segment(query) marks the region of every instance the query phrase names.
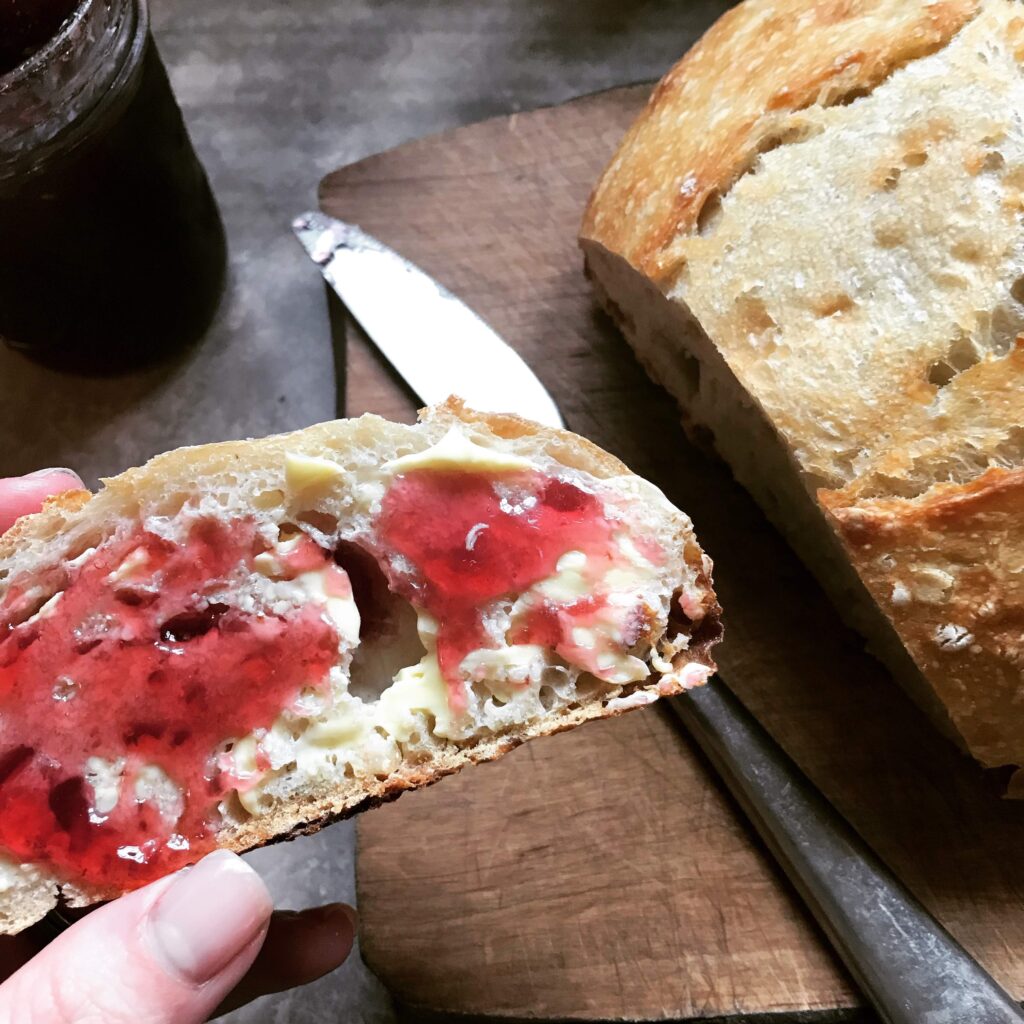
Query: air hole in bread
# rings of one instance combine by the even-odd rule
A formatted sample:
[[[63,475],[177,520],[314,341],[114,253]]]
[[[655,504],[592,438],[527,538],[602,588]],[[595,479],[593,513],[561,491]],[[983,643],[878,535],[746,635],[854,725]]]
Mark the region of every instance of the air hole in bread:
[[[609,684],[588,673],[581,673],[577,680],[576,687],[577,697],[586,702],[603,694],[610,695],[615,689]]]
[[[354,652],[350,670],[350,693],[361,700],[372,702],[389,686],[400,669],[416,664],[426,652],[419,639],[416,613],[411,604],[391,590],[386,577],[375,557],[357,544],[343,540],[335,549],[334,560],[348,575],[356,605],[360,615],[360,641]]]
[[[889,192],[894,191],[898,186],[902,173],[902,169],[898,167],[892,167],[887,171],[882,180],[882,189]]]
[[[755,151],[759,156],[763,156],[780,147],[805,141],[820,133],[821,127],[808,124],[795,124],[765,136],[759,141]]]
[[[680,352],[677,361],[676,369],[680,386],[680,393],[683,398],[690,400],[695,399],[700,390],[701,378],[701,364],[697,358],[687,353]]]
[[[1002,171],[1005,167],[1006,161],[1001,152],[997,151],[992,151],[987,154],[982,165],[982,171],[993,173]]]
[[[273,489],[260,492],[255,495],[252,500],[252,504],[258,509],[263,510],[268,510],[280,507],[285,502],[285,497],[284,492],[279,489]]]
[[[555,689],[551,685],[545,684],[539,688],[538,698],[542,708],[546,712],[550,711],[554,705],[556,697]]]
[[[734,308],[738,325],[745,335],[762,344],[777,332],[777,323],[770,314],[764,301],[757,295],[750,292],[745,292],[736,299]]]
[[[837,107],[848,106],[860,99],[867,97],[872,91],[871,87],[865,86],[860,86],[848,90],[835,97],[828,105]]]
[[[711,231],[720,219],[722,214],[722,200],[719,191],[712,191],[705,199],[696,220],[698,234],[703,235]]]
[[[927,378],[930,383],[938,387],[944,387],[957,375],[980,361],[981,355],[971,339],[964,335],[955,340],[951,345],[947,354],[944,358],[931,363],[928,369]]]
[[[1010,294],[1014,301],[1024,306],[1024,275],[1014,280],[1010,287]]]
[[[311,526],[326,537],[336,534],[338,527],[338,517],[316,510],[309,510],[300,514],[297,518],[299,522]]]
[[[985,258],[985,250],[976,238],[968,237],[957,240],[951,247],[951,253],[957,260],[970,263],[977,263]]]
[[[160,636],[164,641],[174,643],[183,643],[207,634],[216,627],[223,616],[229,609],[225,604],[210,604],[204,608],[191,610],[180,614],[163,623],[160,628]]]
[[[855,302],[846,292],[835,292],[824,295],[815,302],[814,309],[819,318],[825,319],[848,311],[854,307]]]
[[[938,387],[945,387],[955,376],[957,371],[945,360],[941,360],[931,363],[928,369],[927,378],[930,383]]]

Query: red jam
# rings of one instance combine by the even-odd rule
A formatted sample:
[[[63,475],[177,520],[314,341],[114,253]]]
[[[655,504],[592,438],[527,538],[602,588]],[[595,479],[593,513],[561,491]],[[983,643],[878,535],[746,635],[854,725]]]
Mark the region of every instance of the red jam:
[[[256,533],[247,521],[226,526],[203,520],[181,546],[145,532],[102,548],[63,581],[64,592],[50,612],[32,622],[10,624],[23,597],[13,590],[0,608],[0,621],[8,620],[0,639],[0,847],[21,860],[45,864],[71,879],[124,888],[135,887],[197,858],[213,845],[216,805],[231,781],[219,773],[214,755],[220,744],[270,725],[304,687],[322,685],[337,655],[339,635],[315,605],[284,616],[250,613],[201,599],[251,561]],[[136,777],[144,765],[158,765],[183,793],[183,810],[178,821],[164,818],[153,803],[136,800]],[[125,761],[116,806],[105,814],[96,808],[93,787],[85,779],[86,760],[90,757]],[[114,583],[106,579],[127,560],[135,567]],[[306,550],[302,567],[314,561]]]
[[[392,587],[438,620],[437,656],[453,710],[465,710],[465,700],[459,666],[470,651],[496,646],[481,622],[480,605],[496,598],[520,594],[555,572],[558,560],[573,549],[586,553],[589,565],[614,558],[613,525],[606,517],[602,500],[574,485],[529,471],[495,478],[478,472],[419,469],[398,477],[386,493],[378,526],[382,546],[405,557],[415,569],[410,575],[392,568]],[[543,644],[554,649],[571,644],[572,616],[538,603],[514,642]]]

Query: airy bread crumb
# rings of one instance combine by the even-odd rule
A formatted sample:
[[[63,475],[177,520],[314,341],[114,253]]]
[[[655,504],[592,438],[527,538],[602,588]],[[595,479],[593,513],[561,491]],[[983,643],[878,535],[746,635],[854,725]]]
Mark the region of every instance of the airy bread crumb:
[[[674,393],[690,426],[701,428],[848,616],[939,724],[985,765],[1024,764],[1024,719],[1018,699],[1022,669],[1019,515],[1024,454],[1024,350],[1024,124],[1024,17],[1014,0],[944,3],[873,1],[855,5],[804,0],[748,0],[723,17],[662,82],[594,191],[580,239],[597,293],[653,375]]]
[[[458,771],[463,765],[494,759],[528,739],[565,730],[590,719],[619,714],[702,681],[713,667],[708,651],[718,637],[718,608],[710,582],[710,562],[699,548],[687,517],[615,459],[574,434],[544,428],[511,416],[477,415],[454,401],[425,411],[416,427],[394,424],[373,416],[318,425],[285,436],[177,450],[112,479],[94,496],[79,491],[53,498],[41,513],[21,519],[0,541],[0,599],[15,586],[32,614],[43,614],[54,599],[51,568],[86,559],[108,543],[144,530],[169,539],[183,539],[197,521],[253,521],[259,534],[272,539],[255,572],[232,578],[230,591],[210,598],[243,609],[280,609],[305,599],[297,581],[274,577],[275,560],[298,538],[308,537],[329,552],[373,531],[391,463],[437,445],[454,426],[494,462],[525,461],[549,476],[606,489],[629,504],[631,535],[655,542],[666,555],[644,591],[648,617],[626,660],[644,669],[636,682],[608,682],[538,648],[527,665],[501,666],[509,610],[499,601],[487,610],[484,624],[495,639],[466,687],[467,715],[455,722],[444,699],[432,714],[414,707],[386,710],[381,697],[398,670],[414,664],[423,652],[411,607],[392,594],[397,635],[361,642],[358,627],[331,674],[334,712],[345,711],[341,740],[330,733],[338,723],[312,694],[300,711],[289,710],[261,740],[271,764],[258,785],[224,800],[217,844],[237,852],[300,835]],[[75,907],[118,895],[116,887],[88,885],[0,857],[0,932],[14,933],[31,924],[62,899]],[[180,795],[166,773],[156,766],[136,778],[136,794],[172,810]],[[118,785],[121,764],[93,756],[86,771],[97,802]],[[248,738],[236,738],[223,754],[239,765],[250,755]],[[116,574],[136,569],[130,555]]]

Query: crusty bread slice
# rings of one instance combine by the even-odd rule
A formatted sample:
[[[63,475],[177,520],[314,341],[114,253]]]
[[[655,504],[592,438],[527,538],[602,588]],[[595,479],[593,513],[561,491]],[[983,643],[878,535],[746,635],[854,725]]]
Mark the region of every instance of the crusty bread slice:
[[[177,450],[107,481],[94,496],[80,491],[56,497],[38,514],[24,518],[0,540],[0,609],[7,643],[69,598],[82,567],[144,531],[173,545],[183,543],[201,523],[253,523],[260,553],[195,606],[231,606],[267,616],[304,601],[292,581],[274,579],[284,546],[311,539],[319,551],[336,552],[353,544],[372,553],[390,581],[419,579],[420,569],[395,555],[381,539],[382,503],[398,478],[433,464],[415,453],[446,451],[437,465],[490,475],[499,487],[503,465],[528,464],[540,479],[561,481],[601,499],[625,562],[596,584],[634,607],[628,637],[615,627],[599,638],[573,630],[574,643],[604,647],[606,671],[586,671],[569,649],[531,648],[531,662],[516,673],[499,656],[529,650],[510,636],[517,616],[515,591],[482,604],[489,642],[462,663],[457,689],[466,710],[457,711],[450,688],[440,699],[424,673],[405,677],[399,702],[391,677],[423,656],[426,664],[438,625],[417,604],[417,588],[384,590],[383,637],[342,637],[327,697],[289,712],[250,737],[224,736],[231,772],[240,777],[242,759],[257,783],[220,795],[215,844],[240,851],[307,832],[460,770],[464,765],[494,759],[524,741],[629,710],[704,681],[712,666],[708,651],[720,633],[709,562],[697,544],[688,518],[618,461],[578,436],[508,416],[474,414],[454,400],[424,412],[417,426],[398,425],[373,416],[327,423],[282,436]],[[44,863],[21,863],[7,855],[0,864],[0,932],[14,933],[41,917],[62,897],[74,906],[117,895],[121,886]],[[530,593],[565,609],[590,595],[577,554],[571,568],[543,581],[530,581]],[[96,807],[102,784],[121,785],[117,750],[85,750],[100,759],[90,769]],[[127,572],[137,587],[160,584],[131,554],[106,579],[118,587]],[[343,556],[359,605],[361,586],[380,589],[381,580],[361,583]],[[508,495],[516,516],[535,499]],[[17,721],[18,707],[2,707],[0,721]],[[125,700],[145,683],[125,678]],[[476,542],[477,528],[467,533],[467,549]]]
[[[1024,11],[1015,0],[865,0],[855,3],[808,0],[748,0],[726,14],[663,80],[595,189],[580,238],[598,294],[648,367],[677,397],[689,423],[703,430],[851,620],[940,725],[985,765],[1024,765],[1019,527],[1022,506],[1024,326],[1024,130]]]

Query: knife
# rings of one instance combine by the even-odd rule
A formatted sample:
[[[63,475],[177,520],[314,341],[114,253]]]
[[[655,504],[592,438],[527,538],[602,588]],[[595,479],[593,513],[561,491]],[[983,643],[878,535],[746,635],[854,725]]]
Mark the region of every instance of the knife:
[[[564,425],[556,404],[521,357],[466,305],[421,270],[359,228],[313,211],[295,218],[293,231],[354,319],[424,404],[439,404],[455,393],[470,407],[483,412],[514,412],[547,426],[560,427]]]
[[[704,753],[802,898],[867,999],[885,1024],[1022,1024],[1022,1010],[902,884],[751,715],[719,676],[704,685],[668,700],[676,718]],[[424,403],[433,404],[456,394],[481,411],[514,412],[550,426],[563,426],[557,406],[524,361],[475,313],[419,268],[355,226],[310,211],[294,219],[293,228],[303,246],[363,330]]]

